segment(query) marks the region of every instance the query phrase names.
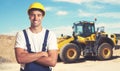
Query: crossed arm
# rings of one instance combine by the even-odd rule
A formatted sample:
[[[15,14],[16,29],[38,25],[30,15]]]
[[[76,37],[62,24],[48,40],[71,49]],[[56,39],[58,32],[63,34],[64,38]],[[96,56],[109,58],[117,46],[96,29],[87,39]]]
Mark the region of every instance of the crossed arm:
[[[25,50],[21,48],[15,48],[15,51],[17,62],[21,64],[29,63],[35,61],[40,64],[47,66],[51,66],[54,67],[56,65],[57,61],[58,54],[57,50],[50,50],[47,52],[39,52],[33,53],[29,53]]]

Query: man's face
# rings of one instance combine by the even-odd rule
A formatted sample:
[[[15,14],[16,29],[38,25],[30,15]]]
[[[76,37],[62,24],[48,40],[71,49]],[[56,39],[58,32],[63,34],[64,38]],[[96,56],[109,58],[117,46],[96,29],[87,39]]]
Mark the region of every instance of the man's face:
[[[41,12],[37,10],[30,12],[29,17],[31,24],[32,27],[35,27],[40,26],[43,18],[42,12]]]

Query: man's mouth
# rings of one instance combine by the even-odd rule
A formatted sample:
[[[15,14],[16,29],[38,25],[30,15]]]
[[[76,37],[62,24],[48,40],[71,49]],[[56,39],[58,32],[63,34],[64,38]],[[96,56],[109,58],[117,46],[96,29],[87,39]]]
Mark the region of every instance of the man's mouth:
[[[39,22],[36,20],[32,22],[37,23]]]

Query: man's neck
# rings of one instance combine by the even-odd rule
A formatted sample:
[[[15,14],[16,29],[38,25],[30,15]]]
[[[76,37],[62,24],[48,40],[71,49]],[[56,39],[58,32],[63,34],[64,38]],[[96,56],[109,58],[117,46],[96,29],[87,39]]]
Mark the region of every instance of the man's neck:
[[[38,33],[42,31],[42,26],[38,26],[40,27],[30,27],[31,32],[34,33]]]

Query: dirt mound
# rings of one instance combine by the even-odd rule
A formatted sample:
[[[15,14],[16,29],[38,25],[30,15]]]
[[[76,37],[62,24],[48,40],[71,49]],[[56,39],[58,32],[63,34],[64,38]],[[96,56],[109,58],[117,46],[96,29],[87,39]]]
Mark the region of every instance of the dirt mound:
[[[15,36],[1,35],[0,36],[0,63],[5,62],[16,62],[14,51],[15,37]]]
[[[2,63],[6,63],[11,62],[11,61],[5,58],[1,57],[0,58],[0,65]]]

